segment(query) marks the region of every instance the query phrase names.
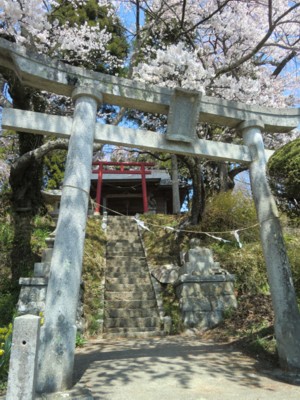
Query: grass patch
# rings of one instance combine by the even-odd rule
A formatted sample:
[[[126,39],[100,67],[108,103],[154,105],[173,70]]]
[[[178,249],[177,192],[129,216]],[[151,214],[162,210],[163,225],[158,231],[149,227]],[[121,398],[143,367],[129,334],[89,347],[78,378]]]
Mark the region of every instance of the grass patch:
[[[84,253],[82,278],[84,283],[83,302],[84,315],[86,322],[86,329],[89,334],[93,336],[98,334],[103,316],[103,306],[101,298],[102,283],[104,275],[106,244],[106,236],[101,227],[101,220],[92,218],[88,218],[87,226]]]

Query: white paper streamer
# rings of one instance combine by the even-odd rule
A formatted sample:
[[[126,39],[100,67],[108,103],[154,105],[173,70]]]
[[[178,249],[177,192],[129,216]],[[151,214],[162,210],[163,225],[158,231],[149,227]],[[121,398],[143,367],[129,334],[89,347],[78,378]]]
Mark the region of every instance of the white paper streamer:
[[[163,228],[171,231],[178,231],[174,228],[169,226],[166,226]]]
[[[138,225],[139,226],[143,229],[147,230],[147,231],[151,232],[149,228],[146,226],[145,225],[144,221],[139,220],[137,217],[133,217],[133,218]]]
[[[220,237],[215,236],[205,232],[198,232],[201,233],[206,234],[206,235],[215,239],[219,241],[221,241],[225,243],[229,243],[232,241],[224,239]]]
[[[239,233],[238,235],[238,230],[234,231],[232,233],[234,236],[237,242],[238,242],[239,248],[242,248],[242,244],[240,240]]]

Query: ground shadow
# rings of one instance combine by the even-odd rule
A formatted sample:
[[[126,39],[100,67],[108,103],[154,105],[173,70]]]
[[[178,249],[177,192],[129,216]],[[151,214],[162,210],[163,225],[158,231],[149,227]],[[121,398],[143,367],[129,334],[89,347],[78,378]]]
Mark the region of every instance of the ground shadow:
[[[76,355],[74,374],[74,381],[89,385],[93,392],[101,397],[109,394],[109,390],[118,384],[119,389],[134,382],[138,383],[142,379],[147,381],[149,386],[153,383],[162,387],[167,381],[172,382],[180,389],[188,389],[193,386],[195,378],[212,381],[220,376],[227,381],[236,383],[241,388],[258,388],[262,387],[261,381],[265,375],[279,381],[279,376],[272,374],[271,365],[263,364],[244,355],[233,345],[198,341],[193,338],[179,337],[142,340],[121,340],[112,342],[100,341],[89,346],[83,351]],[[272,397],[272,387],[269,387],[270,395]],[[88,368],[88,379],[85,372]]]

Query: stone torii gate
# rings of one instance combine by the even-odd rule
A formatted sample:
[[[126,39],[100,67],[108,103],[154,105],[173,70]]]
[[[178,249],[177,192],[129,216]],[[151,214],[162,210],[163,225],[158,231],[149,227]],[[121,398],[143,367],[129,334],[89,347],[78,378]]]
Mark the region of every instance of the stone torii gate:
[[[265,169],[269,152],[265,150],[261,132],[288,132],[300,123],[300,112],[296,109],[273,109],[245,105],[240,103],[212,98],[184,90],[155,87],[66,65],[48,58],[31,54],[16,45],[0,39],[0,65],[14,71],[24,85],[71,97],[75,104],[73,118],[9,109],[3,111],[2,127],[19,131],[70,138],[57,230],[51,265],[45,313],[45,323],[41,330],[38,372],[37,392],[48,393],[62,391],[71,387],[76,333],[75,321],[80,282],[91,173],[93,141],[105,143],[203,157],[210,159],[245,163],[249,165],[252,190],[256,207],[275,316],[275,330],[280,361],[283,367],[300,369],[300,317],[276,206],[267,181]],[[166,135],[153,132],[96,124],[97,107],[103,102],[148,112],[168,115],[168,127]],[[244,137],[244,146],[196,139],[196,125],[199,121],[218,124],[238,129]]]

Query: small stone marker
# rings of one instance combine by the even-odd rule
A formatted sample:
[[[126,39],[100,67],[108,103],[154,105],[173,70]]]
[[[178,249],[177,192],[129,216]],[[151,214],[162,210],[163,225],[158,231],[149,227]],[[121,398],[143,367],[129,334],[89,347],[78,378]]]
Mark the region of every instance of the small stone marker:
[[[14,323],[12,343],[7,391],[6,400],[33,400],[35,397],[36,369],[36,364],[40,326],[40,317],[32,315],[26,315],[15,318]]]

